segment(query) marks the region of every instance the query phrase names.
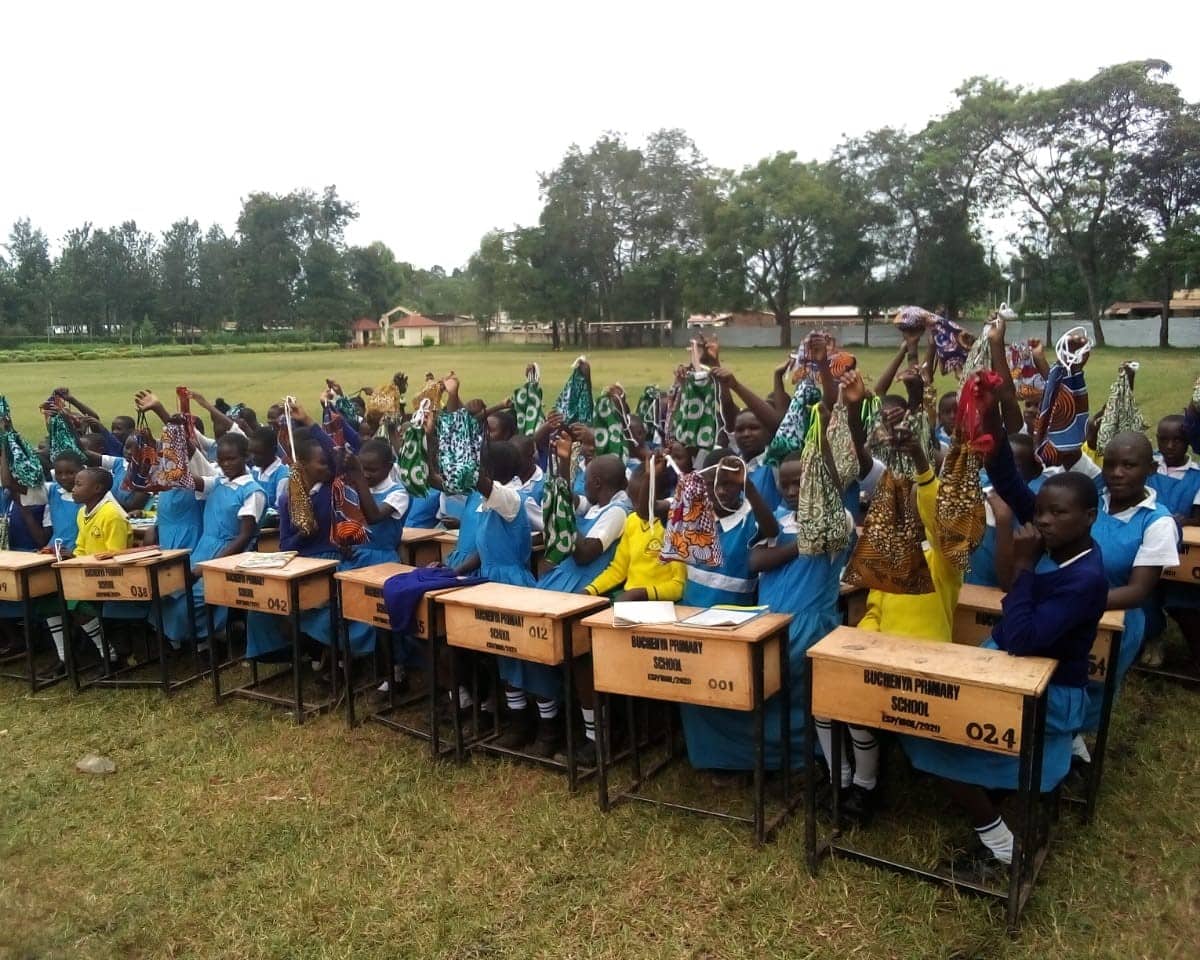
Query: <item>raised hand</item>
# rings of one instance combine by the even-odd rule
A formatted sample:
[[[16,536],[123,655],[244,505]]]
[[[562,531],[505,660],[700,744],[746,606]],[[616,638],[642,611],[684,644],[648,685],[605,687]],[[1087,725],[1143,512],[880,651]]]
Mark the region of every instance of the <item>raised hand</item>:
[[[1012,544],[1013,564],[1015,570],[1032,570],[1044,551],[1044,543],[1040,534],[1032,523],[1026,523],[1014,530]]]
[[[866,386],[859,371],[851,370],[839,377],[839,383],[841,387],[843,401],[849,405],[863,402],[866,396]]]

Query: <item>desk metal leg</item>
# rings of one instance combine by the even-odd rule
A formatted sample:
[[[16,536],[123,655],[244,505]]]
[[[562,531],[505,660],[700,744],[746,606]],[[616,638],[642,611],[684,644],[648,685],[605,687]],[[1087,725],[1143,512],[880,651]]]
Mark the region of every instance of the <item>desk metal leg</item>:
[[[26,649],[25,653],[31,692],[37,692],[41,687],[38,680],[35,662],[33,638],[33,602],[29,595],[29,576],[28,571],[19,571],[22,595],[23,634]]]
[[[841,776],[842,751],[844,747],[845,725],[839,721],[830,720],[831,755],[827,758],[830,770],[832,818],[833,818],[832,833],[835,838],[840,837],[841,809],[841,795],[842,791]]]
[[[206,602],[204,606],[208,628],[210,659],[212,672],[214,703],[220,706],[221,698],[220,677],[222,666],[218,652],[215,636],[215,626],[213,606]],[[229,653],[232,657],[232,648]]]
[[[788,655],[788,636],[786,631],[781,631],[778,637],[780,654],[779,658],[780,684],[778,693],[780,709],[781,761],[782,783],[782,799],[785,817],[790,804],[792,763],[791,726],[791,714],[792,694],[790,676],[790,665]]]
[[[574,740],[574,681],[573,620],[569,619],[562,623],[564,652],[562,665],[564,689],[565,728],[568,783],[569,791],[573,793],[577,786],[576,747]]]
[[[166,654],[166,643],[164,631],[163,611],[159,580],[159,571],[157,566],[149,567],[151,594],[151,607],[154,614],[155,624],[155,633],[161,686],[163,695],[168,696],[171,691],[170,667]],[[184,583],[187,580],[185,571]]]
[[[609,700],[608,694],[597,691],[595,695],[595,708],[598,797],[599,808],[603,813],[607,813],[610,808],[608,785],[608,768],[611,746]]]
[[[1122,634],[1114,632],[1111,637],[1108,653],[1101,713],[1086,789],[1084,813],[1082,819],[1085,824],[1090,823],[1094,815],[1100,786],[1111,717],[1116,694],[1117,680],[1117,671],[1116,667]]]
[[[431,758],[436,761],[441,757],[441,744],[440,727],[438,714],[440,702],[440,688],[438,680],[438,646],[434,638],[435,630],[432,609],[429,616],[430,638],[426,641],[427,659],[427,683],[429,691],[428,717],[430,737]],[[451,694],[451,712],[455,717],[458,713],[457,696]],[[388,663],[394,664],[394,656],[389,656]],[[389,678],[389,687],[394,688],[395,684]],[[394,665],[391,669],[390,677],[394,677]],[[392,633],[393,641],[396,635]]]
[[[81,682],[74,655],[73,642],[73,626],[70,613],[63,590],[61,572],[56,569],[55,573],[57,582],[61,625],[63,637],[63,650],[64,664],[75,688],[76,694],[82,690]]]
[[[761,844],[765,842],[765,733],[764,686],[764,658],[761,644],[753,644],[751,651],[752,663],[751,667],[753,690],[753,724],[755,751],[753,782],[754,828],[756,843]]]
[[[298,581],[293,580],[289,582],[289,609],[288,616],[292,647],[293,661],[294,712],[297,724],[303,724],[303,705],[300,637],[301,639]]]
[[[336,634],[339,642],[334,649],[340,648],[346,658],[346,669],[349,673],[349,630],[347,620],[339,618]],[[349,728],[353,729],[355,725],[354,692],[351,686],[349,675],[347,681],[347,696],[346,721]],[[334,674],[336,675],[336,664],[335,662]]]
[[[814,756],[815,727],[812,712],[812,664],[806,664],[804,684],[804,706],[805,726],[804,747],[805,769],[805,839],[807,862],[810,875],[815,877],[817,872],[816,778],[816,766]]]

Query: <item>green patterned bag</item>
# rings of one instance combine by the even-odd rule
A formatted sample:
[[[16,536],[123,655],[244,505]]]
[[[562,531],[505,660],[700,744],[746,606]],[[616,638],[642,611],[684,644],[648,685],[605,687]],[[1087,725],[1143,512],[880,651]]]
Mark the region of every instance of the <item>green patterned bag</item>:
[[[778,466],[789,453],[802,450],[809,430],[812,406],[821,400],[821,392],[810,379],[805,379],[797,384],[795,392],[780,424],[765,453],[764,462],[772,466]]]
[[[801,455],[801,475],[796,513],[797,529],[797,550],[802,555],[833,554],[848,547],[851,527],[850,520],[842,503],[841,492],[830,473],[822,451],[822,433],[820,415],[812,415]]]
[[[397,460],[399,478],[409,495],[414,498],[422,498],[428,495],[428,466],[426,458],[426,434],[420,422],[410,422],[405,428]]]
[[[3,448],[9,470],[14,479],[23,486],[30,489],[40,486],[44,479],[43,468],[35,450],[12,426],[10,409],[7,399],[0,395],[0,444]]]
[[[689,372],[682,382],[678,402],[672,414],[671,437],[684,446],[708,450],[716,448],[721,419],[719,389],[715,379],[706,372],[698,373],[694,370]]]
[[[627,454],[626,438],[628,431],[628,425],[619,403],[606,393],[595,400],[594,409],[593,429],[595,440],[595,455],[613,454],[624,459]]]
[[[60,413],[55,413],[50,416],[47,426],[51,460],[56,459],[62,452],[72,452],[82,457],[82,452],[79,446],[75,435],[64,415]]]
[[[841,391],[839,387],[839,398],[832,411],[826,429],[826,439],[828,443],[840,486],[844,492],[857,480],[860,467],[857,450],[850,429],[849,411],[841,398]]]
[[[549,474],[543,492],[542,506],[545,525],[544,532],[545,543],[544,558],[547,563],[559,564],[573,554],[576,536],[576,524],[571,477],[563,477],[558,474],[557,457],[551,456]]]
[[[484,435],[479,420],[464,407],[452,412],[442,411],[438,413],[436,422],[438,442],[438,469],[442,479],[444,492],[451,495],[469,493],[478,482]],[[510,478],[495,478],[500,482],[507,482]]]
[[[580,368],[580,364],[586,359],[581,356],[575,362],[566,382],[555,402],[554,409],[562,414],[565,426],[576,423],[591,424],[594,417],[594,406],[592,396],[590,378]]]
[[[526,372],[527,381],[513,392],[513,412],[516,418],[518,430],[522,435],[533,435],[542,426],[545,420],[543,404],[543,394],[540,382],[540,366],[535,363],[530,365]]]
[[[655,435],[661,440],[665,433],[665,397],[662,391],[656,386],[646,386],[636,406],[635,412],[645,425],[648,439],[653,439]]]
[[[1097,452],[1102,455],[1115,435],[1124,431],[1143,432],[1147,425],[1135,401],[1130,371],[1123,363],[1119,368],[1117,377],[1110,388],[1098,428],[1096,447]],[[1134,361],[1128,365],[1135,373],[1138,367]]]

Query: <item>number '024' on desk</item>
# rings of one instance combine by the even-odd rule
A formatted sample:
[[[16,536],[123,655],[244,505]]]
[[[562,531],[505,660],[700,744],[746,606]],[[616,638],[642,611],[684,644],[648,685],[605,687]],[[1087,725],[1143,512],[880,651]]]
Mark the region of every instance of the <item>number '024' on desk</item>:
[[[960,645],[895,637],[840,626],[808,650],[812,672],[812,715],[857,725],[874,727],[1011,755],[1019,753],[1024,697],[1042,693],[1057,663],[1041,657],[1014,657],[1002,651]]]

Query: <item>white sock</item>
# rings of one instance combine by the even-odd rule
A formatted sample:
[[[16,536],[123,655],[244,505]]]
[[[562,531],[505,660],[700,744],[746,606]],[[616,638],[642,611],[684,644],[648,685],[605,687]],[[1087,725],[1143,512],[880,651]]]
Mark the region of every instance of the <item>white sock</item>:
[[[58,654],[59,660],[65,663],[65,648],[63,622],[61,617],[53,616],[46,618],[46,623],[50,632]]]
[[[559,713],[559,704],[557,700],[545,700],[537,699],[537,706],[540,719],[547,720],[555,719]]]
[[[1073,757],[1078,757],[1084,761],[1090,763],[1091,759],[1090,754],[1085,741],[1081,734],[1076,734],[1072,742],[1071,752]]]
[[[991,823],[982,827],[974,827],[980,840],[992,853],[999,861],[1005,864],[1011,864],[1013,853],[1013,835],[1001,816]]]
[[[460,685],[458,689],[458,701],[460,709],[465,709],[471,707],[474,703],[472,695],[469,689],[465,685]]]
[[[585,738],[594,742],[596,738],[595,713],[593,708],[580,707],[583,720]]]
[[[393,668],[393,678],[397,684],[403,683],[406,676],[406,672],[404,666],[400,665],[395,665]]]
[[[512,712],[519,712],[527,709],[528,703],[526,695],[523,690],[505,690],[505,697],[508,709]]]
[[[103,644],[101,638],[102,627],[98,618],[93,619],[81,625],[84,632],[93,643],[98,653],[103,657]],[[110,659],[116,659],[115,651],[110,650]]]
[[[832,735],[831,724],[828,719],[815,718],[818,740],[827,763],[831,763],[832,751]],[[844,788],[849,787],[852,781],[852,771],[849,759],[845,750],[843,748],[841,760],[841,767],[840,786]],[[832,768],[830,772],[832,783]]]
[[[879,743],[869,729],[850,726],[850,735],[853,746],[854,760],[853,784],[867,790],[873,790],[877,786],[880,757]]]

